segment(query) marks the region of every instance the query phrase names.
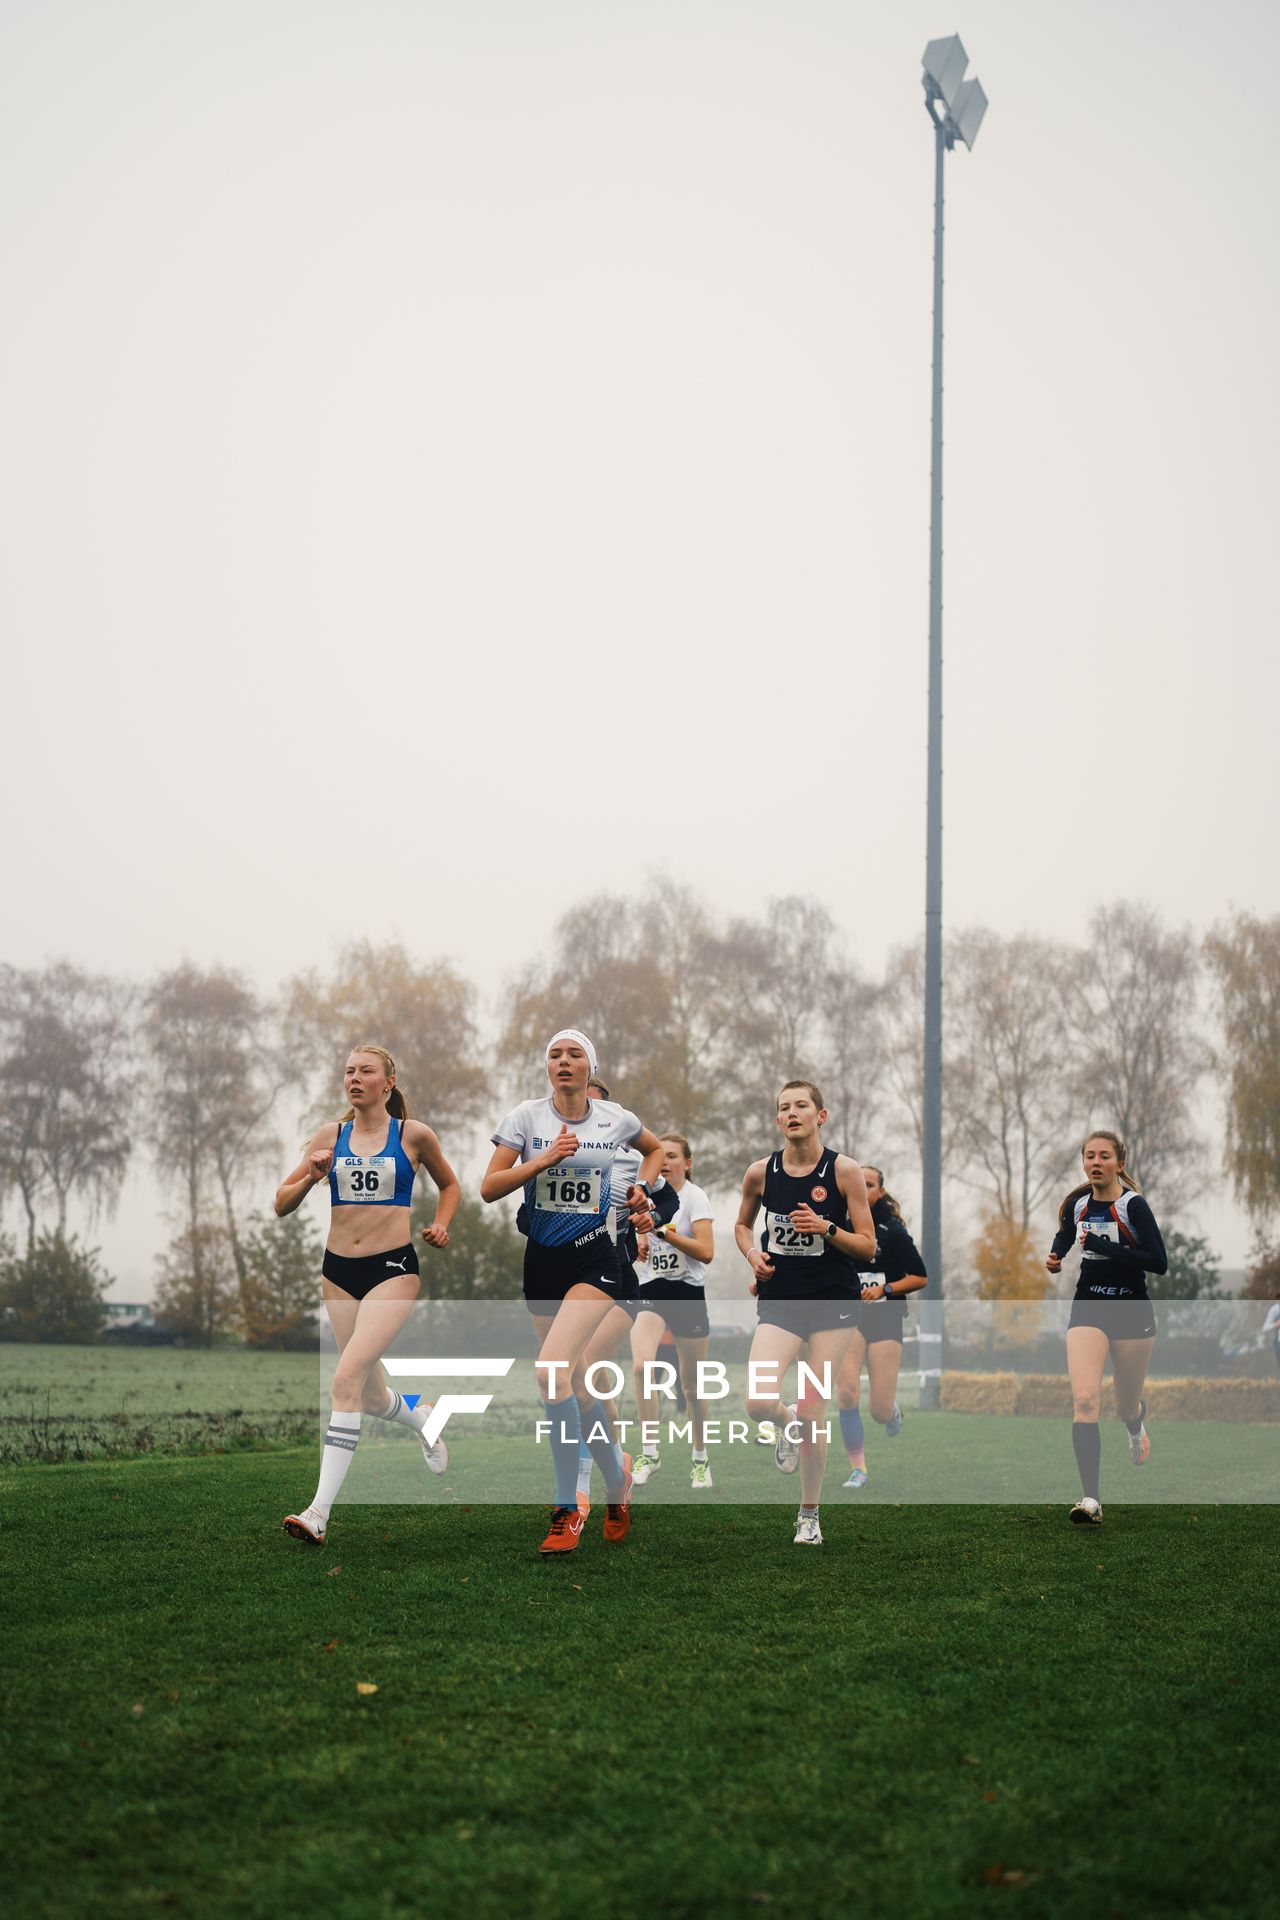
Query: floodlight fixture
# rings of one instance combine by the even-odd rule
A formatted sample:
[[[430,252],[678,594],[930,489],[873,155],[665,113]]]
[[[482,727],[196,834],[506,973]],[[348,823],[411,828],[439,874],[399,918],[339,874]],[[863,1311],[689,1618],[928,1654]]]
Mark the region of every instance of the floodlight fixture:
[[[930,41],[923,56],[923,79],[927,109],[941,131],[948,149],[959,139],[971,150],[987,106],[985,93],[976,78],[964,79],[968,56],[958,35]]]

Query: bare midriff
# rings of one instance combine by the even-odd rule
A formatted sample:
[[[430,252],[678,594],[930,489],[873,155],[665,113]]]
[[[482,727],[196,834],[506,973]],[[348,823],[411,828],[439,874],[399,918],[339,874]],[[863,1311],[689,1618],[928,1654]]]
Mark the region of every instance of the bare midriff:
[[[411,1242],[410,1211],[408,1207],[356,1204],[335,1207],[332,1212],[327,1246],[329,1250],[342,1257],[357,1258],[393,1251]]]

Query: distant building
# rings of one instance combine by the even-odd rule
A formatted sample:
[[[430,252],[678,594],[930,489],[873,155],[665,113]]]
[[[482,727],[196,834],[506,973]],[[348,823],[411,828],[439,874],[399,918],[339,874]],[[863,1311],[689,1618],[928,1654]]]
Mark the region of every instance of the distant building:
[[[154,1316],[150,1304],[107,1302],[103,1304],[104,1322],[101,1332],[101,1338],[114,1344],[163,1345],[179,1344],[181,1336],[173,1330],[159,1326]]]

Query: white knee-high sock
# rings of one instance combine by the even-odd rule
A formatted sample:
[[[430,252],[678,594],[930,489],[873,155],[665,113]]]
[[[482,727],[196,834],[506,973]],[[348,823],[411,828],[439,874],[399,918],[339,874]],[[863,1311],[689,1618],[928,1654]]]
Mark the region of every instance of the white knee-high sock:
[[[360,1413],[332,1410],[322,1452],[321,1468],[317,1491],[311,1506],[327,1519],[349,1467],[358,1441],[362,1417]]]
[[[406,1424],[419,1432],[423,1431],[433,1404],[420,1399],[416,1406],[411,1408],[397,1390],[391,1388],[391,1397],[387,1405],[376,1417],[390,1423],[399,1422]]]

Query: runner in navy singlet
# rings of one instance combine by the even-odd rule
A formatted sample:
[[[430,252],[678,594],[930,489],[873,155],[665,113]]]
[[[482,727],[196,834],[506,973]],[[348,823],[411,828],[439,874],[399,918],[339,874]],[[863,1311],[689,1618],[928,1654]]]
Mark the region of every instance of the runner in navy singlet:
[[[819,1132],[828,1115],[820,1091],[811,1081],[788,1081],[777,1098],[777,1124],[785,1141],[781,1151],[749,1167],[734,1238],[753,1271],[752,1291],[758,1295],[758,1324],[748,1364],[771,1369],[779,1387],[786,1371],[803,1353],[818,1380],[837,1376],[856,1323],[860,1290],[855,1262],[873,1257],[876,1241],[862,1170],[854,1160],[824,1147]],[[817,1509],[826,1459],[825,1413],[831,1397],[806,1380],[795,1407],[783,1402],[776,1391],[753,1391],[749,1375],[748,1410],[757,1420],[769,1420],[779,1429],[774,1458],[782,1472],[801,1470],[802,1497],[794,1544],[823,1544]],[[760,1248],[754,1244],[755,1221],[763,1206],[766,1220]]]
[[[861,1294],[860,1318],[840,1373],[838,1387],[840,1428],[851,1468],[844,1487],[858,1489],[867,1483],[860,1396],[862,1368],[865,1362],[870,1388],[870,1415],[890,1439],[898,1437],[904,1420],[896,1398],[907,1313],[906,1296],[928,1284],[924,1262],[903,1220],[897,1201],[884,1190],[882,1171],[863,1162],[863,1172],[877,1240],[874,1261],[858,1265]]]
[[[1083,1493],[1069,1515],[1078,1524],[1100,1524],[1100,1409],[1102,1376],[1110,1353],[1117,1414],[1126,1427],[1131,1464],[1143,1466],[1150,1452],[1142,1393],[1157,1328],[1146,1282],[1147,1272],[1166,1273],[1167,1254],[1151,1208],[1125,1173],[1125,1145],[1115,1133],[1101,1129],[1088,1135],[1082,1147],[1084,1182],[1066,1195],[1059,1212],[1059,1226],[1045,1264],[1055,1275],[1074,1242],[1082,1249],[1081,1267],[1066,1337],[1073,1402],[1073,1445]]]

